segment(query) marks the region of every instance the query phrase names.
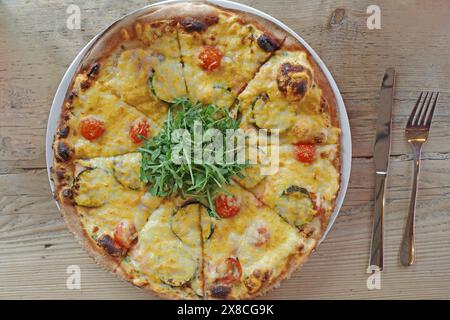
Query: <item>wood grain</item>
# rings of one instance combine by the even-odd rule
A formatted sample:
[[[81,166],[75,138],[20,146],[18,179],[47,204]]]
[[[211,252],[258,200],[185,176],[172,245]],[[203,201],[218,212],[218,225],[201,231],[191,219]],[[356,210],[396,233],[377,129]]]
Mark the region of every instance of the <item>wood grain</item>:
[[[447,140],[450,124],[450,36],[450,2],[443,0],[430,3],[423,1],[377,1],[382,13],[381,30],[368,30],[366,8],[374,1],[328,1],[284,0],[278,1],[248,0],[242,2],[279,18],[302,36],[318,52],[333,74],[344,97],[351,124],[354,154],[350,185],[341,213],[327,239],[304,267],[266,297],[272,299],[315,299],[450,298],[450,213],[450,145]],[[117,279],[94,264],[68,232],[51,196],[45,166],[45,133],[48,114],[54,93],[66,69],[81,48],[97,33],[120,16],[149,3],[145,1],[76,1],[81,10],[81,30],[70,30],[66,28],[67,4],[56,1],[31,1],[0,1],[0,298],[146,299],[156,298]],[[393,145],[387,198],[385,271],[381,275],[381,290],[369,291],[366,286],[374,184],[372,152],[381,77],[385,68],[393,65],[398,73],[393,122]],[[398,253],[409,201],[412,167],[412,156],[403,136],[404,127],[411,108],[419,92],[426,89],[441,90],[441,96],[429,142],[425,147],[417,210],[417,265],[405,269],[399,265]],[[77,264],[82,270],[82,290],[66,289],[66,267]]]

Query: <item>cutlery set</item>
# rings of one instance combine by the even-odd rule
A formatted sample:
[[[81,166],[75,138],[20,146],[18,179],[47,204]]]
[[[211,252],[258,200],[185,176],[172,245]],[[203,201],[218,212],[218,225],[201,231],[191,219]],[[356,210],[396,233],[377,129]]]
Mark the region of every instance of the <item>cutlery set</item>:
[[[377,266],[380,271],[383,270],[384,226],[385,202],[386,187],[390,154],[392,112],[395,83],[395,70],[392,68],[388,68],[383,77],[380,95],[380,105],[378,111],[374,149],[375,175],[375,197],[373,226],[370,255],[369,266]],[[413,264],[415,260],[415,254],[414,227],[416,198],[418,186],[418,178],[420,170],[420,159],[422,146],[427,142],[433,116],[439,96],[439,92],[421,92],[412,110],[405,129],[405,136],[413,151],[414,159],[414,169],[413,184],[407,221],[400,250],[400,260],[403,266],[409,266]]]

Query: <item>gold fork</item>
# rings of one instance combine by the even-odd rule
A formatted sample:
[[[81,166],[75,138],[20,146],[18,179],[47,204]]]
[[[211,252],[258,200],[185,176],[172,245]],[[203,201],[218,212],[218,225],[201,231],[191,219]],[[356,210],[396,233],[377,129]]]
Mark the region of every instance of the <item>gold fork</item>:
[[[415,232],[414,228],[415,214],[416,198],[418,186],[418,177],[420,169],[420,165],[421,149],[423,144],[427,142],[432,119],[439,95],[439,92],[426,93],[423,99],[424,92],[421,93],[412,111],[406,126],[405,135],[412,148],[414,157],[414,176],[407,222],[404,233],[400,254],[401,263],[405,266],[409,266],[413,264],[415,260]]]

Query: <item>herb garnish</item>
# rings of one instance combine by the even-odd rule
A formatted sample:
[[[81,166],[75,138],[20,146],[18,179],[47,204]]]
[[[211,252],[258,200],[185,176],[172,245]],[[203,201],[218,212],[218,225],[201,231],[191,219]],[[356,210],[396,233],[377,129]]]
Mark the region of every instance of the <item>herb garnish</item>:
[[[176,164],[172,158],[172,152],[177,143],[172,141],[172,134],[178,129],[184,129],[189,132],[190,137],[194,137],[194,122],[200,122],[205,131],[211,128],[218,130],[222,133],[224,146],[226,142],[226,129],[238,130],[240,121],[235,120],[226,109],[220,108],[213,104],[205,105],[199,103],[193,104],[186,98],[179,98],[172,103],[162,129],[158,135],[145,141],[144,146],[138,149],[142,156],[140,179],[149,186],[148,190],[152,195],[163,197],[178,194],[184,197],[192,197],[210,206],[210,215],[217,216],[212,199],[219,191],[225,191],[224,186],[229,183],[233,176],[242,177],[241,171],[246,167],[248,163],[240,164],[235,161],[228,163],[224,161],[220,163],[196,163],[194,159],[195,139],[189,139],[191,154],[182,153],[186,161]]]

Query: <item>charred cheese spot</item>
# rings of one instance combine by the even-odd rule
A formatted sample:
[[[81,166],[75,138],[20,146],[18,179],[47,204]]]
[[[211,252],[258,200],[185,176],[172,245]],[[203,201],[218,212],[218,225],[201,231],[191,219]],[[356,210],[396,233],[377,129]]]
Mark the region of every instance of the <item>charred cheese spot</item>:
[[[62,141],[57,141],[56,147],[56,151],[55,155],[57,159],[63,162],[70,160],[73,153],[73,152],[66,142]]]
[[[72,189],[68,188],[64,188],[61,193],[62,197],[67,199],[68,200],[74,199],[73,198],[73,194]]]
[[[184,31],[188,32],[189,33],[198,32],[202,32],[204,31],[210,26],[218,23],[219,19],[219,17],[215,15],[211,15],[200,18],[190,17],[184,17],[180,22],[180,24]]]
[[[312,83],[312,76],[310,71],[302,65],[298,64],[295,65],[288,62],[281,64],[277,77],[277,85],[279,90],[290,100],[294,101],[303,99],[306,94],[307,90],[311,87]]]
[[[91,68],[89,72],[88,73],[88,78],[93,79],[99,74],[100,66],[100,64],[98,63],[94,63]]]
[[[55,171],[56,176],[58,181],[61,182],[63,182],[65,180],[66,176],[65,177],[66,172],[65,168],[57,168]]]
[[[114,257],[118,257],[123,256],[126,252],[126,250],[122,248],[116,243],[112,237],[106,234],[100,237],[97,241],[98,245],[104,249],[108,254]]]
[[[228,286],[218,285],[214,285],[216,286],[211,287],[210,292],[212,297],[216,298],[225,299],[226,299],[231,292],[231,288]]]
[[[275,39],[269,35],[265,33],[259,36],[257,40],[258,46],[262,49],[267,52],[273,52],[280,48],[280,43]]]
[[[199,32],[204,31],[207,27],[206,23],[192,17],[186,17],[181,20],[181,25],[185,31],[190,33],[195,32]]]
[[[63,126],[65,127],[60,128],[58,132],[58,135],[62,138],[66,138],[68,135],[70,131],[70,128],[67,126]]]

